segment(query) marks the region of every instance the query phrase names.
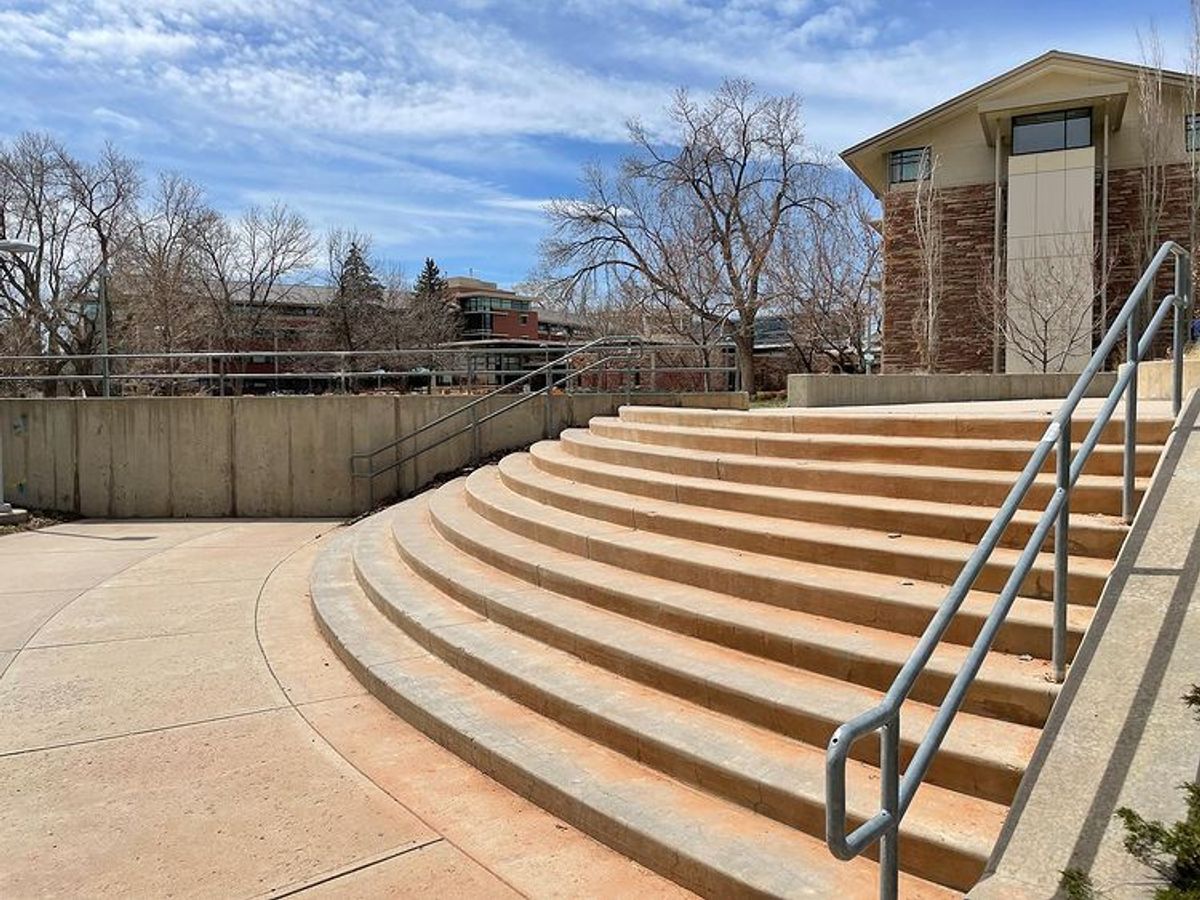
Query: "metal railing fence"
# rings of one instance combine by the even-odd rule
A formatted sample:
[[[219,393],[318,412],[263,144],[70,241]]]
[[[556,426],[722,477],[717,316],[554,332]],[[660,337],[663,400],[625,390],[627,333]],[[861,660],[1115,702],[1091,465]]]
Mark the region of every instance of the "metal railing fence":
[[[1137,371],[1167,313],[1174,310],[1172,406],[1177,417],[1182,403],[1184,337],[1192,293],[1191,255],[1177,243],[1167,241],[1156,253],[1051,422],[1030,459],[881,702],[837,728],[828,743],[826,762],[826,843],[835,856],[848,861],[879,841],[880,897],[897,897],[899,826],[1047,537],[1054,529],[1054,571],[1052,661],[1056,681],[1062,682],[1065,672],[1070,493],[1120,401],[1125,396],[1123,510],[1127,522],[1135,510],[1135,456],[1137,437]],[[927,731],[914,751],[903,773],[900,769],[900,710],[977,578],[1052,452],[1056,453],[1056,487]],[[880,732],[880,810],[848,834],[846,816],[846,763],[854,743],[873,732]],[[1070,419],[1092,380],[1125,335],[1128,361],[1073,457]],[[1142,303],[1153,287],[1158,272],[1169,258],[1174,261],[1174,290],[1159,301],[1145,329],[1139,333]]]
[[[47,393],[46,389],[101,394],[105,375],[116,388],[141,394],[190,392],[221,395],[260,391],[265,387],[276,392],[321,391],[470,392],[530,383],[527,376],[533,368],[543,375],[578,358],[581,349],[627,338],[602,338],[586,344],[535,346],[515,348],[454,348],[336,351],[304,350],[263,351],[129,352],[103,354],[0,356],[0,394]],[[642,341],[637,367],[624,375],[633,379],[633,390],[649,391],[683,389],[730,390],[737,373],[730,346]],[[584,390],[589,386],[575,379],[574,390]]]
[[[587,373],[599,373],[599,389],[618,387],[617,393],[633,394],[633,375],[643,370],[643,356],[648,352],[657,352],[662,345],[650,345],[636,336],[608,336],[577,346],[558,358],[523,374],[508,383],[495,388],[461,406],[369,451],[351,455],[352,476],[367,480],[371,507],[375,505],[375,479],[404,465],[464,434],[472,434],[472,458],[477,464],[481,456],[480,428],[486,423],[540,396],[548,396],[560,389],[569,394]],[[485,405],[499,396],[513,393],[519,387],[517,398],[497,409],[484,411]],[[736,378],[736,366],[710,366],[696,371]],[[463,422],[422,445],[419,438],[456,420]],[[548,401],[544,406],[543,436],[551,436],[551,406]],[[376,459],[390,451],[393,456],[377,466]],[[615,386],[608,376],[615,374],[621,381]],[[400,450],[406,443],[412,446],[407,452]],[[540,386],[532,387],[540,379]]]

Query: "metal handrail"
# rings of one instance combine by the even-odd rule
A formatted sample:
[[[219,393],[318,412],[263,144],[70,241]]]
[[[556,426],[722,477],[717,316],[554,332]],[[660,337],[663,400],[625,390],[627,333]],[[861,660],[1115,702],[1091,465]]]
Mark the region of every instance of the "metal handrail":
[[[606,336],[591,341],[511,381],[372,450],[351,455],[351,469],[353,478],[367,478],[373,506],[374,499],[373,484],[376,477],[397,468],[442,444],[467,432],[476,432],[483,423],[542,394],[548,394],[553,388],[614,359],[632,355],[632,347],[642,347],[644,340],[635,336]],[[478,415],[478,408],[498,395],[511,393],[512,389],[530,381],[536,377],[549,373],[545,383],[540,389],[522,394],[513,402],[482,417]],[[622,348],[623,352],[607,355],[555,381],[551,380],[554,370],[575,357],[613,345]],[[416,447],[416,440],[419,436],[463,415],[470,415],[472,420],[462,428],[427,445]],[[399,446],[411,439],[415,448],[407,454],[379,468],[374,468],[373,461],[375,457]],[[368,460],[368,469],[364,472],[358,470],[357,461],[363,459]]]
[[[879,704],[838,727],[829,741],[826,758],[826,844],[837,858],[849,861],[879,840],[880,896],[889,900],[897,896],[899,826],[1053,525],[1055,532],[1052,658],[1055,680],[1061,682],[1065,674],[1067,590],[1070,493],[1124,393],[1126,397],[1123,496],[1123,512],[1127,523],[1133,515],[1137,411],[1137,370],[1168,310],[1174,308],[1174,371],[1172,401],[1176,417],[1181,409],[1185,318],[1192,294],[1191,254],[1175,242],[1166,242],[1158,250],[1050,423],[1026,465],[913,650]],[[1056,452],[1056,487],[961,667],[945,695],[928,731],[917,745],[905,771],[900,772],[900,716],[902,706],[1052,451]],[[867,734],[880,731],[881,810],[847,834],[845,766],[853,745]],[[1090,384],[1116,346],[1125,331],[1128,360],[1072,460],[1071,417]],[[1174,260],[1174,291],[1160,302],[1144,332],[1140,334],[1137,312],[1168,257]]]

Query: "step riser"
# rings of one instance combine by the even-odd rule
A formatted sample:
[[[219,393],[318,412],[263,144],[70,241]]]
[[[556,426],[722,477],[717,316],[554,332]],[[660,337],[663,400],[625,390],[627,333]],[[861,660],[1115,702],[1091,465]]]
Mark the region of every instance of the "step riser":
[[[403,615],[402,611],[375,589],[360,567],[359,581],[376,607],[420,645],[467,676],[582,735],[653,768],[818,837],[824,834],[824,807],[798,795],[769,787],[731,768],[719,767],[698,756],[681,753],[675,748],[630,729],[608,717],[600,717],[573,706],[508,671],[461,652],[453,643]],[[909,846],[904,869],[916,875],[965,889],[977,880],[987,860],[964,855],[943,844],[932,844],[911,833],[904,833],[901,840]],[[401,544],[401,554],[415,572],[472,610],[522,634],[530,622],[508,612],[502,614],[483,598],[463,590],[404,553]],[[562,647],[587,662],[600,665],[609,662],[603,648],[576,646]],[[558,647],[557,634],[540,627],[532,637]],[[629,675],[618,667],[613,669],[618,674]]]
[[[880,436],[1038,441],[1044,435],[1050,416],[1036,419],[938,416],[925,417],[890,414],[880,415],[760,414],[752,415],[703,410],[683,412],[643,407],[622,407],[619,414],[623,421],[651,425],[762,431],[802,434],[856,434]],[[1163,445],[1169,436],[1172,426],[1169,420],[1151,419],[1138,422],[1139,443]],[[1102,432],[1101,444],[1123,444],[1124,422],[1117,420],[1109,423]],[[1093,421],[1076,419],[1072,424],[1072,439],[1077,443],[1083,440],[1091,427]]]
[[[707,452],[742,454],[770,458],[816,461],[891,463],[1020,472],[1028,462],[1034,448],[977,447],[916,443],[881,446],[810,438],[803,440],[781,436],[759,438],[735,433],[713,434],[627,426],[616,420],[594,419],[588,427],[593,434],[610,439]],[[1099,475],[1120,475],[1123,471],[1123,451],[1118,447],[1098,446],[1089,458],[1083,473]],[[1139,447],[1135,459],[1136,474],[1143,477],[1151,475],[1159,454],[1159,448]],[[1043,472],[1054,472],[1056,463],[1051,457],[1043,467]]]
[[[642,452],[632,443],[613,447],[576,442],[569,434],[562,437],[565,450],[581,458],[663,472],[742,483],[838,493],[867,494],[891,498],[974,505],[999,508],[1011,489],[1011,482],[996,483],[964,477],[949,478],[930,472],[914,473],[910,476],[864,472],[851,473],[825,470],[820,467],[751,461],[697,459],[661,453]],[[1094,513],[1117,516],[1121,513],[1121,490],[1119,486],[1103,486],[1078,483],[1072,492],[1071,507],[1074,513]],[[1054,492],[1053,482],[1044,476],[1028,492],[1021,505],[1025,509],[1043,509]],[[1135,492],[1135,500],[1140,503],[1141,489]]]
[[[598,471],[572,457],[551,458],[539,452],[540,445],[533,445],[531,453],[535,466],[550,475],[628,494],[683,503],[695,506],[776,517],[784,519],[877,530],[959,541],[974,544],[978,543],[991,521],[989,515],[969,518],[949,512],[943,514],[930,510],[913,512],[901,507],[855,507],[850,496],[844,503],[796,498],[784,495],[746,495],[723,487],[719,482],[703,486],[684,483],[674,484],[636,474],[636,470],[629,470],[629,475]],[[1125,537],[1124,529],[1090,527],[1086,519],[1071,523],[1071,554],[1108,559],[1115,558]],[[1015,520],[1003,535],[1000,546],[1022,549],[1032,533],[1034,523]],[[1047,541],[1045,551],[1053,550],[1052,535]]]
[[[535,540],[554,547],[553,533],[562,538],[560,549],[591,559],[658,576],[655,566],[663,563],[661,558],[625,547],[615,548],[619,554],[631,554],[622,561],[614,563],[603,550],[608,546],[602,539],[591,538],[581,547],[577,535],[554,531],[543,523]],[[972,711],[1040,727],[1049,711],[1050,701],[1039,686],[1024,694],[1008,694],[1007,702],[999,697],[977,695],[973,700]],[[502,527],[517,534],[528,524],[505,511],[487,503],[468,490],[467,503],[476,513]],[[698,587],[711,587],[714,579],[706,577],[698,565],[698,571],[692,571],[686,579],[674,572],[669,579],[693,584]],[[517,576],[536,584],[541,580],[540,569],[530,566]],[[495,551],[486,551],[475,541],[471,545],[488,555],[484,561],[497,566]],[[721,585],[722,592],[753,599],[757,598],[730,590],[727,585]],[[677,567],[687,565],[684,561],[673,559],[666,562]],[[747,579],[761,580],[764,576],[746,575]],[[893,631],[899,630],[890,620],[887,627]],[[937,683],[935,679],[927,684],[930,690]],[[790,607],[801,610],[800,603]],[[997,715],[1002,709],[1005,715]]]
[[[624,653],[618,648],[581,641],[577,635],[559,631],[492,604],[432,567],[397,540],[401,556],[410,567],[448,595],[479,613],[497,622],[634,681],[812,746],[824,746],[840,722],[784,705],[772,705],[714,682],[699,682],[687,674],[659,665],[654,661]],[[942,752],[937,757],[929,773],[929,782],[1004,804],[1010,803],[1023,773],[1009,769],[982,765],[979,761]],[[852,758],[875,767],[879,763],[877,742],[863,741],[854,747]],[[435,518],[434,523],[443,537],[467,554],[474,544],[448,529]],[[902,741],[902,757],[907,763],[915,745]]]
[[[565,493],[548,485],[515,478],[501,466],[502,478],[511,490],[537,502],[580,515],[647,531],[763,554],[797,560],[815,562],[856,571],[865,571],[949,584],[959,575],[969,551],[965,544],[962,559],[942,559],[924,555],[918,550],[906,551],[899,539],[894,550],[846,546],[777,533],[769,533],[682,517],[666,512],[647,514]],[[1098,599],[1106,578],[1068,567],[1069,602],[1093,606]],[[1035,564],[1021,590],[1023,596],[1052,600],[1054,576],[1052,562],[1044,560]],[[1008,580],[1012,567],[993,560],[987,563],[976,582],[978,589],[998,592]]]

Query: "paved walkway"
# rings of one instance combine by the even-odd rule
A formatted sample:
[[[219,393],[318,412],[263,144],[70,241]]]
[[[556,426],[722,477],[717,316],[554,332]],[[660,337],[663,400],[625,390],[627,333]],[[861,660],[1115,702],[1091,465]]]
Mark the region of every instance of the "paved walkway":
[[[351,897],[439,895],[443,897],[682,895],[676,888],[505,790],[409,727],[369,696],[332,655],[314,626],[307,596],[307,573],[324,535],[336,529],[334,522],[87,521],[0,538],[0,887],[0,896],[280,896],[296,893]]]

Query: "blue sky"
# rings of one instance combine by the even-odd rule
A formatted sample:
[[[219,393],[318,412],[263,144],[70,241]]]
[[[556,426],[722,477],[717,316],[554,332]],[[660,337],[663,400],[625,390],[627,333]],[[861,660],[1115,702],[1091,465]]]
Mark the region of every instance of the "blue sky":
[[[1168,48],[1168,65],[1181,66],[1188,11],[1183,0],[1153,6],[1129,2],[897,2],[801,0],[446,0],[436,3],[365,0],[104,0],[43,3],[0,1],[0,140],[26,129],[48,129],[85,156],[109,138],[152,170],[175,169],[204,184],[214,205],[233,212],[248,203],[280,198],[298,207],[317,228],[348,225],[374,233],[376,255],[415,274],[424,255],[433,255],[445,270],[514,283],[530,271],[544,226],[538,205],[547,198],[573,195],[582,162],[617,158],[626,119],[636,116],[654,125],[674,86],[710,89],[726,76],[746,76],[771,92],[795,91],[804,96],[808,135],[814,147],[831,153],[1051,47],[1136,61],[1136,29],[1148,26],[1151,9]]]

